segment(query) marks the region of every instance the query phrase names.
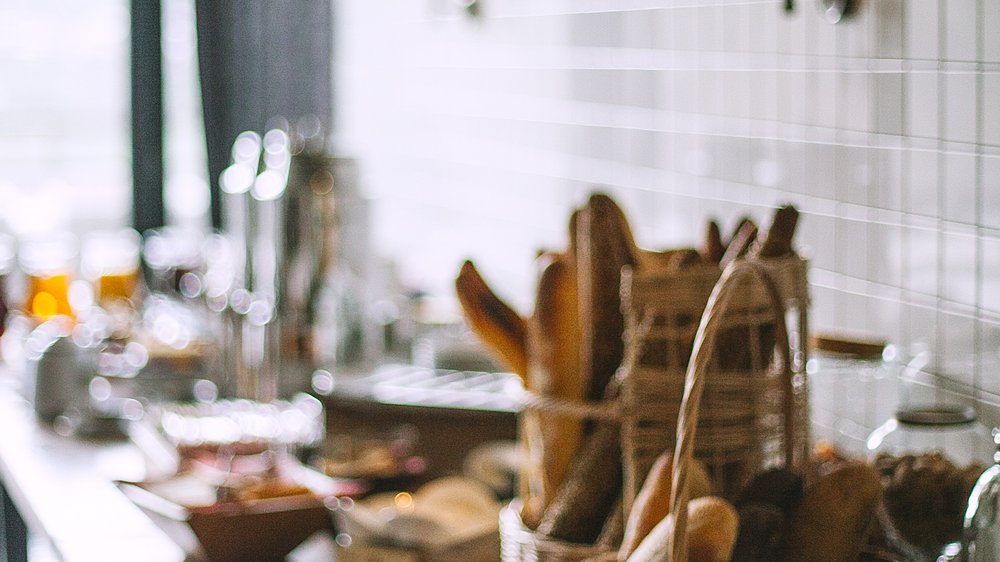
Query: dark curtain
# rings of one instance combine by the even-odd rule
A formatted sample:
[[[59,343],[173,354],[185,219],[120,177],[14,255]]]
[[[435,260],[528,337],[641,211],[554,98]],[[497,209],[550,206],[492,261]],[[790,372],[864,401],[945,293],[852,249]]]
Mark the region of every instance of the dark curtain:
[[[301,118],[311,115],[318,117],[324,131],[329,131],[332,112],[331,56],[332,48],[332,27],[331,0],[196,0],[198,48],[211,193],[213,226],[220,227],[221,212],[218,179],[223,169],[229,165],[232,142],[241,131],[252,130],[262,134],[280,118],[294,125]]]

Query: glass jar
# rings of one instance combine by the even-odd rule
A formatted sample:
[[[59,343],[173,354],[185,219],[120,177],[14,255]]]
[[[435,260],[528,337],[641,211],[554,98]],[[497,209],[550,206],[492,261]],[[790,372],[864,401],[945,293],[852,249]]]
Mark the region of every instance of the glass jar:
[[[906,406],[871,433],[866,444],[873,462],[883,477],[883,497],[879,515],[889,543],[912,561],[935,561],[946,551],[956,549],[961,537],[969,497],[976,480],[990,462],[993,450],[993,442],[988,428],[977,421],[974,410],[968,406],[938,403]]]
[[[865,455],[864,442],[870,429],[892,414],[895,407],[898,390],[897,366],[895,362],[896,348],[885,340],[868,337],[837,335],[817,335],[812,338],[810,356],[806,369],[809,377],[811,408],[814,438],[835,442],[847,454],[861,457]]]
[[[977,421],[974,409],[968,406],[949,404],[928,404],[904,407],[869,435],[866,445],[871,454],[901,456],[908,455],[939,454],[953,463],[963,466],[975,464],[982,468],[991,461],[993,451],[991,433],[987,427]]]

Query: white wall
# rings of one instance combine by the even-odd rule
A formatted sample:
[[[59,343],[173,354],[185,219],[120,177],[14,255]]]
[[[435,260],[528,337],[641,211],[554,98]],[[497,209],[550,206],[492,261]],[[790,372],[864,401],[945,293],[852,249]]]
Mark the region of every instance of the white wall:
[[[1000,192],[1000,3],[990,0],[867,0],[854,20],[834,26],[824,22],[811,0],[797,0],[797,11],[787,16],[778,0],[481,0],[482,18],[470,20],[454,0],[338,0],[335,26],[338,141],[344,151],[360,158],[365,186],[377,198],[376,240],[381,251],[397,256],[412,279],[433,291],[448,291],[461,259],[471,255],[511,301],[524,308],[530,305],[533,282],[532,258],[537,247],[565,245],[567,216],[596,185],[614,194],[628,212],[642,244],[653,247],[696,243],[709,216],[719,218],[728,230],[747,211],[765,224],[775,204],[793,201],[803,212],[799,242],[812,254],[813,325],[846,328],[883,334],[898,343],[905,357],[923,348],[933,353],[930,382],[976,402],[989,424],[1000,418]]]

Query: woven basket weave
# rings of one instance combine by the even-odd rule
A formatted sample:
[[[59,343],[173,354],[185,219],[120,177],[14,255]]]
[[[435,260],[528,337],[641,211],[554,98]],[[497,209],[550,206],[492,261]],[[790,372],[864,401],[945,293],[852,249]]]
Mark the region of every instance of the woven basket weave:
[[[624,373],[622,437],[624,476],[623,506],[627,513],[655,458],[674,447],[686,376],[698,328],[706,322],[710,296],[723,280],[730,284],[725,308],[715,311],[712,348],[704,350],[706,379],[694,453],[709,469],[717,488],[715,494],[731,497],[748,477],[763,467],[780,463],[785,435],[781,381],[771,368],[777,329],[772,301],[764,284],[742,274],[733,279],[730,270],[748,268],[761,272],[773,283],[783,317],[792,328],[790,334],[793,393],[790,409],[798,422],[791,437],[796,462],[808,453],[808,404],[804,373],[808,302],[807,262],[797,257],[773,259],[752,259],[736,261],[724,273],[714,266],[698,266],[674,273],[644,274],[625,270],[622,282],[622,299],[626,325],[627,352],[636,358]]]
[[[654,459],[666,449],[674,450],[688,369],[698,328],[711,321],[714,342],[700,352],[704,397],[696,417],[699,438],[693,453],[709,467],[721,495],[738,488],[744,478],[767,464],[800,463],[808,453],[808,399],[804,376],[808,297],[805,261],[798,258],[735,261],[724,273],[717,267],[694,267],[673,274],[638,275],[626,268],[622,276],[622,301],[626,324],[626,357],[617,376],[623,381],[622,393],[616,400],[587,403],[572,402],[523,392],[520,397],[523,408],[621,424],[624,477],[623,508],[626,514]],[[519,500],[504,508],[500,516],[501,558],[505,561],[571,562],[616,560],[616,553],[595,546],[566,543],[530,530],[521,522]],[[789,373],[784,379],[773,371],[772,352],[780,341],[791,343],[786,362]],[[711,311],[706,309],[714,292],[724,288],[727,297]],[[757,271],[768,283],[754,283],[745,271]],[[786,318],[796,330],[786,331]],[[775,321],[777,305],[781,322]]]
[[[524,525],[520,517],[521,506],[520,501],[516,500],[504,507],[500,514],[500,528],[501,560],[507,562],[600,562],[617,560],[616,552],[598,546],[569,543],[551,538],[531,530]]]
[[[776,383],[777,397],[768,412],[760,412],[770,429],[783,435],[776,453],[776,463],[793,470],[802,468],[803,455],[797,437],[808,421],[797,408],[795,362],[787,326],[783,295],[777,275],[781,269],[769,269],[759,262],[744,261],[734,263],[726,268],[711,294],[696,333],[690,360],[685,373],[683,396],[676,426],[670,514],[674,515],[669,562],[687,562],[687,509],[689,497],[688,476],[692,460],[706,440],[702,432],[706,414],[710,414],[717,405],[710,402],[709,390],[713,380],[734,374],[713,370],[719,363],[719,345],[732,325],[732,313],[745,309],[758,296],[764,304],[762,313],[770,316],[772,339],[768,342],[776,357],[768,359],[766,371]],[[756,436],[758,442],[773,435]]]

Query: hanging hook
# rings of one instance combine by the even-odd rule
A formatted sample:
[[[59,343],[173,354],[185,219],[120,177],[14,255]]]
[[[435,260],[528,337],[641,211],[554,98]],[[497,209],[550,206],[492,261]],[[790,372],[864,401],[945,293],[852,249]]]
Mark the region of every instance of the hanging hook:
[[[853,15],[857,8],[857,2],[854,0],[818,0],[820,10],[823,14],[827,22],[834,24],[840,23],[843,19]]]

